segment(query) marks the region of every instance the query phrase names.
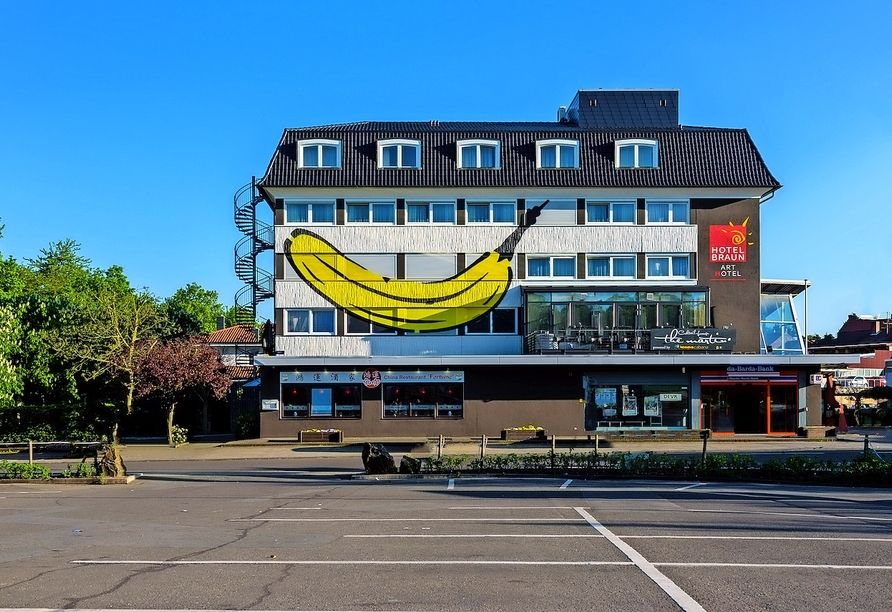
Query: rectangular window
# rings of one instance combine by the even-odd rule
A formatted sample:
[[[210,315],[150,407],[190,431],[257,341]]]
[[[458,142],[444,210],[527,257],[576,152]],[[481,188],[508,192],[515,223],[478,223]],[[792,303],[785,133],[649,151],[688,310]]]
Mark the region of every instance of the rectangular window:
[[[579,145],[578,141],[560,140],[537,141],[537,158],[538,168],[560,168],[562,169],[579,167]]]
[[[468,202],[466,205],[467,223],[483,223],[512,224],[516,223],[516,202]]]
[[[548,204],[540,210],[539,214],[535,222],[537,226],[573,226],[577,225],[577,204],[575,199],[549,199]],[[527,199],[526,204],[527,211],[542,204],[545,200],[537,199]]]
[[[649,200],[645,202],[646,218],[647,223],[652,224],[657,223],[670,224],[688,224],[689,220],[689,201],[653,201]]]
[[[406,279],[441,279],[453,276],[456,272],[456,256],[453,254],[406,254]]]
[[[587,263],[587,277],[635,278],[635,256],[624,255],[622,256],[593,256],[588,258]]]
[[[654,140],[621,140],[615,142],[615,166],[618,168],[654,168],[658,167],[658,143]]]
[[[308,334],[333,335],[335,331],[335,324],[334,309],[289,309],[285,311],[286,329],[286,334]]]
[[[304,168],[340,168],[340,157],[341,145],[340,141],[332,140],[307,140],[298,142],[298,166]]]
[[[677,255],[667,256],[647,256],[647,272],[648,278],[689,278],[689,256],[685,255]]]
[[[395,334],[396,330],[391,328],[372,323],[355,317],[347,313],[346,333],[349,335],[382,334]]]
[[[396,215],[394,202],[347,202],[347,223],[395,224]]]
[[[467,334],[516,334],[516,309],[494,309],[485,315],[471,322],[466,328]]]
[[[498,141],[478,140],[468,140],[466,141],[457,141],[457,148],[458,152],[457,159],[459,168],[499,168],[499,154],[500,144]]]
[[[463,417],[463,384],[384,384],[382,393],[383,397],[385,418],[400,418],[455,419]]]
[[[312,386],[308,384],[281,384],[282,402],[282,417],[286,419],[315,417],[356,418],[361,418],[361,387],[357,385]]]
[[[635,223],[635,202],[598,202],[590,201],[586,203],[587,223]]]
[[[527,275],[529,278],[538,277],[567,278],[575,278],[575,273],[576,260],[575,256],[559,256],[547,257],[531,256],[527,255]]]
[[[334,224],[335,218],[335,203],[332,201],[292,201],[286,200],[284,204],[285,212],[285,222],[288,224]]]
[[[407,140],[383,140],[378,142],[378,150],[379,168],[419,168],[421,141]]]
[[[455,203],[449,202],[407,202],[406,206],[407,210],[407,223],[455,224],[455,214],[456,208]]]

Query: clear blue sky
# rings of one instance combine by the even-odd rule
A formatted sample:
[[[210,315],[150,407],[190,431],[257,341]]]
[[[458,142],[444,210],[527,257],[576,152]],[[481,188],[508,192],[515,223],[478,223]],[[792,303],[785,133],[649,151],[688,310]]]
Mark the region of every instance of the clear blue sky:
[[[892,310],[892,285],[889,281],[892,173],[884,161],[892,142],[891,2],[881,1],[634,2],[341,1],[311,2],[42,2],[0,3],[0,218],[5,226],[0,252],[20,260],[37,256],[49,243],[70,237],[97,268],[121,264],[132,282],[164,297],[191,281],[218,292],[226,304],[240,286],[233,272],[233,246],[239,236],[232,223],[232,194],[253,175],[262,175],[284,128],[365,120],[552,120],[579,88],[679,88],[682,124],[748,128],[772,172],[786,186],[762,208],[763,278],[809,279],[809,333],[835,333],[849,313],[882,314]]]

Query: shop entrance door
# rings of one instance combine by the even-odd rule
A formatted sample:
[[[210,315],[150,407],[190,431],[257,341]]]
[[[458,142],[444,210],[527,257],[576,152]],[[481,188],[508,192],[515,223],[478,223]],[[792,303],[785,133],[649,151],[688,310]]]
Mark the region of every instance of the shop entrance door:
[[[717,385],[703,385],[702,390],[701,424],[717,433],[768,433],[767,394],[769,389],[763,385],[719,384]]]

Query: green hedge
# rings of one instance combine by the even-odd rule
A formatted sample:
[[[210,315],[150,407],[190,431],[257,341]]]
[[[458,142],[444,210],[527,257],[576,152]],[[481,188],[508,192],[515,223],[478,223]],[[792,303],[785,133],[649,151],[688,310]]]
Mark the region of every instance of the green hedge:
[[[96,441],[105,438],[107,433],[100,425],[95,412],[81,405],[56,405],[0,407],[0,442],[53,441]]]
[[[817,459],[803,455],[791,455],[758,463],[753,456],[742,454],[710,454],[703,460],[699,457],[679,457],[666,454],[618,452],[611,453],[595,452],[575,453],[571,451],[566,453],[524,454],[494,454],[476,458],[466,455],[445,455],[440,460],[430,459],[431,471],[446,473],[466,472],[473,473],[557,474],[581,477],[647,477],[754,481],[795,482],[799,483],[892,485],[892,462],[882,461],[872,456],[850,460]]]

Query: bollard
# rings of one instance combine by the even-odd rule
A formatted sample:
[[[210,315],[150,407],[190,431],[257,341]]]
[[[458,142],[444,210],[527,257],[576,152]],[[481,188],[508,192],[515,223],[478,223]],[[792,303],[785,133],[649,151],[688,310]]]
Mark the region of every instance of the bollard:
[[[599,436],[597,433],[595,436],[595,454],[597,455],[599,451]]]
[[[551,440],[551,447],[552,453],[554,453],[556,449],[556,435],[552,433]]]
[[[701,459],[701,463],[705,463],[707,451],[707,442],[711,434],[710,430],[702,430],[699,435],[703,441],[703,445]]]
[[[29,465],[33,464],[33,441],[29,440],[28,445],[29,443]]]
[[[444,437],[441,433],[438,438],[437,451],[437,459],[438,461],[442,459],[442,455],[444,444]]]
[[[486,449],[487,437],[484,433],[481,438],[480,453],[480,457],[482,460],[485,456]]]
[[[865,433],[864,436],[864,446],[863,453],[865,461],[868,457],[869,451],[869,441],[868,436],[870,435]]]

